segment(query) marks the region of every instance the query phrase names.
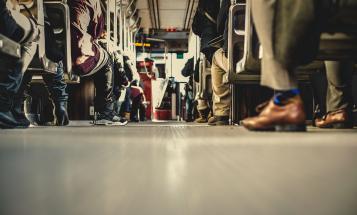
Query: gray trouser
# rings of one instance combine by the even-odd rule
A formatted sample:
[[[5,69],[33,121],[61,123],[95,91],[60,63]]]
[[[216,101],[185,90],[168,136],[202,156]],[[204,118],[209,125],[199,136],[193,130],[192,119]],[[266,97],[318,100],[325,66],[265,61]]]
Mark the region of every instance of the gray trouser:
[[[231,100],[230,85],[223,82],[223,79],[228,70],[228,60],[224,53],[223,49],[218,49],[215,53],[213,57],[211,71],[212,78],[213,100],[213,114],[216,116],[229,116],[230,110]]]
[[[353,75],[354,67],[354,62],[346,61],[341,62],[331,61],[325,61],[326,69],[326,74],[328,83],[327,96],[326,103],[327,101],[327,112],[334,111],[341,109],[350,109],[352,104],[352,88],[351,84]]]
[[[297,66],[308,63],[313,60],[317,53],[319,43],[321,28],[331,14],[331,1],[326,0],[322,1],[312,0],[252,0],[252,13],[258,36],[263,48],[262,73],[261,84],[277,90],[287,90],[297,88],[297,81],[295,77],[294,71]]]

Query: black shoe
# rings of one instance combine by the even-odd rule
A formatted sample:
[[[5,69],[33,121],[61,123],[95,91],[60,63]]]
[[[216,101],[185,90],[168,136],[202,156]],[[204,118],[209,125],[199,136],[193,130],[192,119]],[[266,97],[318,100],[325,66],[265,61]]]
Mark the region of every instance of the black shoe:
[[[17,120],[14,116],[11,110],[6,112],[0,112],[0,128],[6,129],[17,128],[27,128],[29,127],[29,123],[27,124],[22,123],[18,121]]]
[[[141,122],[136,118],[133,118],[129,121],[136,123],[137,123]]]
[[[229,125],[229,117],[227,116],[215,116],[211,117],[208,121],[208,125],[213,126],[220,126]]]
[[[95,125],[118,125],[123,126],[127,124],[128,124],[128,120],[127,120],[124,118],[118,116],[114,113],[107,113],[103,112],[105,113],[97,113],[97,118],[95,122]]]
[[[69,123],[69,119],[67,109],[67,102],[54,102],[54,112],[55,122],[54,122],[56,126],[67,126]]]

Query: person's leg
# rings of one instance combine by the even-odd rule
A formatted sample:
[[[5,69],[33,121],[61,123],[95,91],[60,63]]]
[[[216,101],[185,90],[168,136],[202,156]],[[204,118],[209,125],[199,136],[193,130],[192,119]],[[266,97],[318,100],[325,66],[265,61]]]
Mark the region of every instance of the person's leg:
[[[200,99],[202,98],[198,99],[197,100],[197,110],[199,114],[199,118],[198,118],[194,121],[197,123],[207,123],[208,121],[208,116],[210,111],[208,103],[209,102],[205,99]]]
[[[341,61],[343,62],[325,61],[326,69],[326,74],[328,82],[327,99],[327,112],[330,112],[342,109],[347,109],[352,110],[352,90],[351,86],[352,82],[354,67],[354,61]]]
[[[94,83],[96,90],[96,94],[94,103],[95,105],[95,110],[100,113],[109,114],[113,113],[113,86],[112,82],[113,76],[112,69],[112,65],[110,61],[109,61],[95,74],[94,75]]]
[[[297,81],[294,74],[294,63],[285,63],[290,61],[290,59],[285,60],[280,57],[284,54],[288,59],[290,55],[285,53],[292,53],[296,47],[286,46],[281,47],[276,43],[276,39],[280,37],[287,32],[277,32],[277,28],[284,22],[283,18],[277,20],[277,13],[284,8],[276,7],[284,1],[280,0],[252,0],[252,12],[253,18],[259,39],[263,48],[262,71],[261,84],[276,90],[277,93],[260,114],[256,117],[249,118],[242,121],[242,125],[251,130],[266,130],[289,131],[303,131],[306,129],[305,122],[306,117],[302,100],[298,88]],[[290,19],[289,26],[297,24]],[[303,39],[300,36],[296,40]],[[302,32],[303,35],[307,32]]]
[[[113,75],[113,70],[111,60],[108,61],[98,72],[94,74],[94,83],[96,91],[95,100],[94,102],[95,110],[97,113],[97,124],[101,125],[112,124],[127,125],[128,121],[122,118],[120,118],[114,110],[113,93],[113,81],[112,83]]]
[[[262,71],[261,81],[261,85],[269,87],[275,90],[289,90],[297,88],[297,82],[293,72],[287,68],[282,63],[278,61],[275,55],[275,49],[276,51],[275,42],[276,44],[275,37],[276,21],[275,21],[277,0],[252,0],[252,13],[255,25],[259,39],[263,48]]]
[[[30,75],[24,77],[23,81],[23,75],[30,63],[36,52],[36,47],[37,47],[35,43],[28,43],[22,46],[21,59],[12,61],[2,62],[2,66],[0,68],[0,127],[10,128],[19,127],[28,127],[30,124],[24,115],[22,110],[24,95],[23,96],[24,90],[28,83],[32,79]]]
[[[352,107],[352,82],[354,67],[354,61],[325,61],[326,69],[326,73],[328,84],[326,104],[327,106],[327,115],[325,115],[323,119],[317,119],[315,122],[317,127],[324,128],[334,127],[337,128],[343,128],[352,127],[352,121],[351,117]]]
[[[141,96],[138,96],[132,99],[132,107],[131,109],[130,120],[134,122],[139,122],[138,115],[140,106]]]
[[[231,99],[230,85],[223,82],[224,76],[228,70],[228,60],[225,56],[223,49],[218,49],[213,57],[211,71],[212,80],[213,100],[213,117],[207,122],[211,125],[228,125],[230,111]]]
[[[67,111],[67,107],[68,95],[66,91],[67,85],[64,78],[64,70],[63,63],[59,61],[57,68],[57,73],[53,75],[43,75],[44,82],[45,82],[52,101],[54,107],[55,125],[60,126],[64,126],[69,124],[69,119]]]

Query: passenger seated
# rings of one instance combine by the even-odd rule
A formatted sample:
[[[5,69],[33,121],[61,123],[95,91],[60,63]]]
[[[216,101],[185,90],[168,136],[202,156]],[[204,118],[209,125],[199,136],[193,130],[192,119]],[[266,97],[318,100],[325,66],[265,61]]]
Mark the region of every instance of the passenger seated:
[[[124,67],[125,75],[128,79],[129,83],[130,84],[134,82],[140,83],[140,76],[136,68],[133,63],[129,58],[129,57],[124,55]],[[125,98],[123,104],[120,104],[120,108],[119,106],[120,112],[119,111],[120,115],[121,116],[127,119],[130,119],[131,107],[132,102],[131,99],[131,87],[127,87],[125,91]]]
[[[132,102],[131,109],[130,118],[131,122],[134,122],[145,121],[145,113],[146,107],[145,109],[144,101],[146,100],[143,89],[139,86],[138,85],[137,81],[135,81],[131,83],[130,97]],[[139,117],[138,119],[138,115],[139,113]]]
[[[217,49],[208,43],[217,37],[216,21],[219,10],[220,0],[200,0],[198,4],[198,8],[193,20],[192,29],[195,34],[200,37],[201,41],[201,45],[200,49],[210,63],[212,62],[213,55]],[[210,110],[211,96],[207,93],[203,93],[206,95],[199,95],[197,99],[198,103],[197,107],[200,117],[194,122],[201,123],[207,123],[211,109]]]
[[[193,87],[194,66],[194,59],[192,56],[186,63],[184,67],[181,71],[181,74],[185,77],[189,77],[189,81],[185,85],[185,94],[186,112],[186,122],[190,122],[194,121],[194,117],[193,108],[194,104]]]
[[[103,16],[99,0],[72,0],[68,2],[70,8],[71,28],[71,35],[73,71],[74,72],[83,78],[89,77],[93,79],[96,90],[95,101],[95,110],[97,113],[97,123],[102,124],[121,123],[122,119],[118,116],[114,110],[113,95],[113,65],[109,53],[104,48],[99,45],[98,40],[104,32],[104,16]]]
[[[0,128],[27,128],[30,124],[28,120],[24,120],[23,114],[20,110],[22,109],[21,104],[14,101],[15,94],[18,93],[23,75],[36,53],[37,45],[34,41],[39,37],[39,31],[34,21],[26,17],[20,13],[18,5],[16,1],[10,1],[0,0],[0,33],[13,40],[21,44],[21,58],[18,60],[12,60],[1,58],[0,59]]]
[[[352,128],[353,126],[352,111],[353,107],[352,106],[353,102],[352,93],[352,84],[354,68],[354,61],[325,61],[326,70],[326,74],[328,83],[327,92],[326,104],[327,110],[327,114],[321,118],[315,119],[315,125],[320,128]]]
[[[224,40],[217,45],[221,47],[215,53],[213,57],[211,71],[212,78],[213,100],[213,116],[208,120],[208,124],[213,126],[216,125],[229,125],[229,118],[231,102],[231,98],[230,85],[224,82],[224,78],[228,71],[228,60],[227,56],[228,50],[228,17],[231,0],[223,0],[221,3],[221,8],[217,20],[217,30],[220,35]],[[240,14],[236,19],[237,25],[244,25],[244,14]]]
[[[267,104],[260,114],[256,117],[249,118],[242,121],[242,125],[250,130],[300,131],[306,131],[305,121],[306,117],[303,104],[294,71],[297,66],[308,63],[314,59],[318,49],[321,31],[329,19],[334,16],[337,11],[339,1],[301,1],[279,0],[268,1],[262,0],[252,0],[252,8],[253,18],[259,38],[263,48],[262,71],[261,84],[276,90],[276,95]],[[328,74],[330,84],[336,86],[348,86],[342,79],[338,81],[339,73],[334,77]],[[331,114],[317,124],[320,126],[330,126],[334,125],[333,118],[335,114]],[[332,111],[349,106],[340,104],[336,99],[336,104],[330,107]],[[341,120],[343,125],[349,126],[346,120]],[[336,63],[333,67],[341,69],[343,68]],[[343,118],[341,114],[335,118]],[[333,93],[337,97],[338,93]]]
[[[67,85],[64,78],[64,67],[63,63],[64,55],[64,50],[61,50],[57,45],[55,41],[54,30],[51,24],[48,19],[45,10],[45,31],[46,57],[50,60],[52,64],[55,64],[56,70],[56,74],[46,74],[42,75],[44,81],[46,85],[53,105],[54,125],[59,126],[65,126],[69,124],[69,119],[67,111],[67,107],[68,95],[66,91]],[[20,89],[17,93],[15,103],[22,104],[17,107],[22,107],[25,98],[24,93],[28,90],[33,74],[30,72],[25,72]],[[38,119],[30,119],[31,123],[35,125],[37,124]],[[27,121],[26,116],[22,114],[23,121]],[[22,112],[22,110],[20,109],[17,111]]]

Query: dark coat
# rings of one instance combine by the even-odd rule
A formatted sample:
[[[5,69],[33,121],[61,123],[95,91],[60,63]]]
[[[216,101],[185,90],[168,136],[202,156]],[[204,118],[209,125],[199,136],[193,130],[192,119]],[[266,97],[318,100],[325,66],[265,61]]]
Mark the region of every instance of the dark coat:
[[[201,38],[201,52],[205,54],[207,59],[211,61],[213,54],[216,49],[210,46],[209,42],[218,36],[217,31],[217,25],[216,21],[219,10],[220,4],[220,0],[200,0],[198,6],[196,13],[193,20],[192,29],[195,34]],[[211,18],[211,19],[207,17],[206,12]]]
[[[184,67],[181,71],[181,73],[184,77],[188,77],[192,75],[193,75],[194,71],[194,58],[190,58],[186,63]]]
[[[71,33],[72,55],[73,67],[80,75],[84,75],[89,73],[96,67],[99,60],[100,55],[100,51],[99,46],[95,41],[100,38],[100,37],[104,31],[104,16],[101,10],[100,4],[99,0],[94,1],[84,0],[72,0],[68,2],[70,8],[71,28]]]

